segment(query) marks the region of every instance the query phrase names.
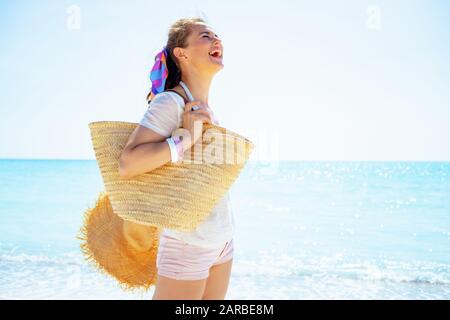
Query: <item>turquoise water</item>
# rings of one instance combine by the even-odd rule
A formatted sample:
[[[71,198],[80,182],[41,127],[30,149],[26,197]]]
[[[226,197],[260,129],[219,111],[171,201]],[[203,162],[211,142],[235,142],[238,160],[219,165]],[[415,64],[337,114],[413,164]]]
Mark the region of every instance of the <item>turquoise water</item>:
[[[235,255],[227,299],[450,299],[450,163],[438,162],[281,162],[277,164],[249,163],[230,191],[237,227]],[[83,211],[93,205],[98,193],[103,187],[96,161],[24,160],[0,160],[0,298],[37,299],[151,299],[152,290],[143,294],[122,292],[113,279],[98,272],[85,262],[79,249],[79,242],[75,237],[81,225]]]

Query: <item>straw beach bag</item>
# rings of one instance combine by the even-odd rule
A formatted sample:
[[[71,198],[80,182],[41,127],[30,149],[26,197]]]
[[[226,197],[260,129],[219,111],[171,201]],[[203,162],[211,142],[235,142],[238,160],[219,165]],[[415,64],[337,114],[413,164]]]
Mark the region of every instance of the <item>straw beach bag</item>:
[[[212,211],[214,207],[234,183],[247,161],[254,147],[251,141],[236,133],[214,124],[204,124],[202,138],[190,149],[185,152],[183,162],[175,163],[169,162],[149,172],[127,179],[120,178],[118,168],[121,153],[127,142],[130,135],[137,127],[137,123],[114,121],[98,121],[89,124],[94,151],[103,181],[105,190],[100,192],[94,206],[85,210],[83,224],[77,237],[82,241],[80,246],[86,259],[99,270],[115,278],[124,290],[147,289],[156,282],[157,276],[156,260],[160,234],[164,228],[188,232],[194,230]]]

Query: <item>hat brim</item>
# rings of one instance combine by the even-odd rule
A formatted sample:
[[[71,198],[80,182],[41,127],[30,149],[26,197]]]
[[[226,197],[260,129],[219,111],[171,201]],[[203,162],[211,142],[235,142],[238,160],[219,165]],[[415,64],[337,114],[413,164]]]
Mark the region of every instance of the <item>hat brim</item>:
[[[118,281],[121,288],[125,291],[134,291],[138,289],[143,289],[146,291],[157,282],[157,274],[156,260],[159,244],[159,237],[162,229],[157,227],[147,226],[148,230],[148,240],[151,244],[144,250],[136,249],[127,239],[124,234],[124,220],[114,213],[107,193],[103,191],[99,193],[95,206],[86,210],[84,214],[83,224],[77,237],[82,241],[80,245],[85,258],[92,265],[100,271],[113,277]]]

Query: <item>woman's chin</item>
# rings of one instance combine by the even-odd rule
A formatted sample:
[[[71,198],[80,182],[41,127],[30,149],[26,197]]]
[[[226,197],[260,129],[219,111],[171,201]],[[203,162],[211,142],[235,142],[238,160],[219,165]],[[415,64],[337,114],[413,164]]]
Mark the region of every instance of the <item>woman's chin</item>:
[[[223,58],[215,58],[210,56],[210,58],[209,56],[211,62],[215,65],[221,66],[222,67],[224,66],[223,62]]]
[[[215,64],[219,70],[223,68],[224,68],[224,64],[222,63],[218,64]]]
[[[223,63],[221,58],[221,60],[217,59],[214,60],[210,58],[208,63],[205,66],[204,64],[205,71],[208,70],[208,72],[216,73],[217,72],[218,72],[225,67]]]
[[[218,72],[224,68],[224,65],[223,64],[213,63],[215,64],[210,64],[208,69],[213,73],[217,73]]]
[[[221,61],[220,63],[216,62],[215,64],[214,62],[214,65],[218,71],[224,68],[224,65]]]

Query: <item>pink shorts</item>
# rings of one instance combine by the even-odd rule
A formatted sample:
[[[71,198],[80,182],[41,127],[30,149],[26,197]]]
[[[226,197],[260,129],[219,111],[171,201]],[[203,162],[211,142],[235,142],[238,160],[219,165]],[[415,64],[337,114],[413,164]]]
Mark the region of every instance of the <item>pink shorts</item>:
[[[178,280],[195,280],[204,279],[209,276],[209,270],[211,266],[223,263],[232,259],[234,250],[233,243],[233,239],[218,248],[207,248],[196,246],[163,234],[161,234],[157,257],[157,263],[158,275],[160,275]]]

